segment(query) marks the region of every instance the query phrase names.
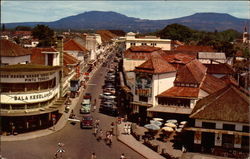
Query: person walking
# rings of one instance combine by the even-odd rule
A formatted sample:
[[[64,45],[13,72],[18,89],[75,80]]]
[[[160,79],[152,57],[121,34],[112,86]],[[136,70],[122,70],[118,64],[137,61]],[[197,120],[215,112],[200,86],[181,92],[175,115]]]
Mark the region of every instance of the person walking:
[[[92,152],[91,159],[97,159],[96,155],[97,154],[93,153]]]
[[[99,134],[97,139],[98,141],[102,140],[103,134],[102,128],[101,130],[100,128]]]
[[[124,134],[127,134],[127,124],[125,124],[124,127]]]
[[[98,130],[98,129],[95,125],[94,128],[94,134],[93,132],[94,136],[97,136]]]
[[[130,135],[131,133],[131,124],[128,124],[127,129],[127,134]]]
[[[120,159],[126,159],[125,155],[124,154],[123,152],[120,157]]]

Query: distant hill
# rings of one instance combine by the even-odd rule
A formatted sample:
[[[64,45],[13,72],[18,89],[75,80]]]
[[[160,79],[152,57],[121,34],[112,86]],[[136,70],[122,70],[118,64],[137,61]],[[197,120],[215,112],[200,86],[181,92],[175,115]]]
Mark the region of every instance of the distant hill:
[[[136,32],[138,31],[143,33],[148,32],[153,32],[162,29],[167,25],[175,23],[181,24],[193,29],[199,30],[210,31],[215,31],[213,30],[221,31],[229,29],[233,29],[242,32],[247,21],[249,25],[250,21],[249,19],[243,19],[237,18],[228,14],[218,13],[197,13],[192,15],[179,18],[164,20],[154,20],[142,19],[131,17],[126,16],[119,13],[108,11],[110,12],[96,11],[89,11],[91,12],[86,12],[73,16],[66,17],[56,21],[50,22],[35,22],[13,23],[5,23],[5,28],[14,28],[21,25],[24,26],[30,26],[32,27],[38,24],[43,24],[48,26],[54,29],[63,29],[86,30],[123,30],[127,32],[132,31]]]

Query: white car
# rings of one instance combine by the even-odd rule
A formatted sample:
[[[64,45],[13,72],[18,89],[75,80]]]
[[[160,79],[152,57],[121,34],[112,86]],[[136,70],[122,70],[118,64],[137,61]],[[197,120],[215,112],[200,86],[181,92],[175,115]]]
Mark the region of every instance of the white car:
[[[117,98],[111,94],[113,93],[102,93],[104,94],[100,94],[100,98],[113,99]]]

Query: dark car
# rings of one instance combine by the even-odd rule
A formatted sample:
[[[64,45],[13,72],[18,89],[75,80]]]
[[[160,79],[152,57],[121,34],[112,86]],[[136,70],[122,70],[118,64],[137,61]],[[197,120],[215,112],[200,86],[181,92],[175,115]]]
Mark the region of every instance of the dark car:
[[[91,114],[87,114],[89,115],[84,115],[81,121],[80,125],[82,129],[85,128],[91,128],[92,130],[93,124],[93,118]]]

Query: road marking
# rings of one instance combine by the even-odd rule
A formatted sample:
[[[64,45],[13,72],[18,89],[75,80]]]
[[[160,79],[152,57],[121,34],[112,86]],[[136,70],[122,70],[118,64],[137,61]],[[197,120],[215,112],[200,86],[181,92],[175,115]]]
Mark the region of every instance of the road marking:
[[[69,119],[71,118],[67,119],[70,121],[79,122],[81,121],[78,119]]]

